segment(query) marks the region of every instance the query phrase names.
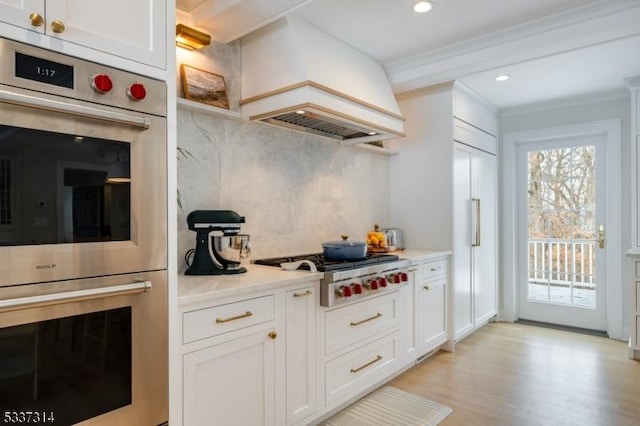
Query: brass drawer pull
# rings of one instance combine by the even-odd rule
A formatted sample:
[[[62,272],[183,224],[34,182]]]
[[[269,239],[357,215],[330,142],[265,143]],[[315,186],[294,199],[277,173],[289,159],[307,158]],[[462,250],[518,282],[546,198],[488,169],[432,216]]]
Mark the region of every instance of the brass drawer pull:
[[[439,267],[431,268],[430,269],[431,272],[435,272],[442,269],[443,267],[441,266],[437,266]]]
[[[37,27],[41,26],[44,24],[44,20],[43,16],[37,13],[32,13],[28,16],[32,26]]]
[[[357,326],[370,321],[374,320],[383,316],[383,314],[381,313],[377,313],[377,314],[369,318],[356,322],[351,322],[350,325],[353,326]]]
[[[308,290],[303,293],[295,293],[294,292],[293,297],[297,298],[309,296],[310,295],[314,293],[310,290]]]
[[[366,368],[379,361],[383,359],[383,357],[379,355],[375,358],[375,359],[365,364],[360,367],[350,369],[351,373],[356,373],[360,371],[365,368]]]
[[[236,316],[227,318],[216,318],[216,323],[224,323],[240,319],[249,317],[253,315],[251,311],[247,311],[246,313]]]
[[[428,291],[430,289],[429,285],[425,285],[423,288]]]

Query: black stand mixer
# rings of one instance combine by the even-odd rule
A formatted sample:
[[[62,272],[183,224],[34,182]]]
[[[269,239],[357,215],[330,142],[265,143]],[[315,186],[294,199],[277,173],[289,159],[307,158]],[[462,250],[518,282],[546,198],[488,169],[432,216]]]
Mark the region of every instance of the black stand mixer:
[[[226,259],[217,250],[216,239],[237,236],[240,230],[240,224],[245,222],[245,218],[230,210],[198,210],[190,212],[187,218],[188,229],[196,232],[196,244],[195,249],[189,250],[185,257],[188,267],[184,275],[219,275],[245,273],[246,269],[240,266],[240,262]],[[189,264],[188,259],[193,252],[193,258]],[[210,235],[215,232],[220,232],[219,236]]]

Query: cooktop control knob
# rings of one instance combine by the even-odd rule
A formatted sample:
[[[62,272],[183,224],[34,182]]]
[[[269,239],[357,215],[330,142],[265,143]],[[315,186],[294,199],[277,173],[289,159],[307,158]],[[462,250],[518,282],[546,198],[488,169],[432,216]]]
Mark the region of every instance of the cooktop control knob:
[[[113,83],[111,79],[108,75],[104,74],[98,74],[93,76],[91,80],[91,86],[93,90],[101,94],[105,94],[110,92],[113,88]]]
[[[378,280],[376,279],[370,279],[363,285],[367,288],[371,290],[377,290],[379,287]]]
[[[378,280],[379,286],[382,287],[387,287],[387,279],[384,277],[380,277]]]
[[[401,282],[401,274],[399,273],[395,273],[387,275],[387,279],[390,283],[395,284],[397,284]]]
[[[340,286],[340,288],[336,290],[337,295],[343,297],[351,297],[352,295],[352,291],[351,287],[347,286]]]
[[[401,275],[401,281],[404,282],[408,282],[408,274],[404,272],[402,272]]]
[[[146,96],[146,90],[143,84],[139,83],[132,83],[127,89],[127,96],[134,101],[138,101],[143,100]]]
[[[354,294],[362,294],[363,290],[362,285],[358,283],[354,283],[356,284],[353,284],[353,290]]]

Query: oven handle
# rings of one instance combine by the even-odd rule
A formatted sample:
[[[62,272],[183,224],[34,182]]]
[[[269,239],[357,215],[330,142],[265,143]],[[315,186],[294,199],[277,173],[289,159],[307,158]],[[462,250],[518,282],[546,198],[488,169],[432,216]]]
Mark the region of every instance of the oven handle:
[[[0,102],[2,102],[57,112],[65,113],[83,117],[130,125],[147,129],[151,126],[149,117],[131,115],[78,105],[26,95],[0,90]]]
[[[116,296],[150,292],[152,285],[150,281],[144,281],[121,285],[89,289],[26,297],[4,300],[0,300],[0,313],[33,308],[71,302],[82,301]]]

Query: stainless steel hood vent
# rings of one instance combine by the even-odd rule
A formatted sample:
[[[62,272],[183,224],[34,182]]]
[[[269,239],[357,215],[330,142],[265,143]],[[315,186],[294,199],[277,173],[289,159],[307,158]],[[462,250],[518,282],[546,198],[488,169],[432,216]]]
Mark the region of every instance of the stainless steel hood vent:
[[[317,114],[311,113],[302,113],[294,112],[282,114],[265,120],[264,121],[274,124],[278,124],[315,134],[329,137],[340,140],[346,140],[370,136],[368,130],[348,127],[342,123],[322,117]]]
[[[286,16],[242,39],[242,114],[251,121],[260,121],[338,140],[345,144],[373,142],[404,136],[404,120],[382,67],[378,62],[298,18]]]

